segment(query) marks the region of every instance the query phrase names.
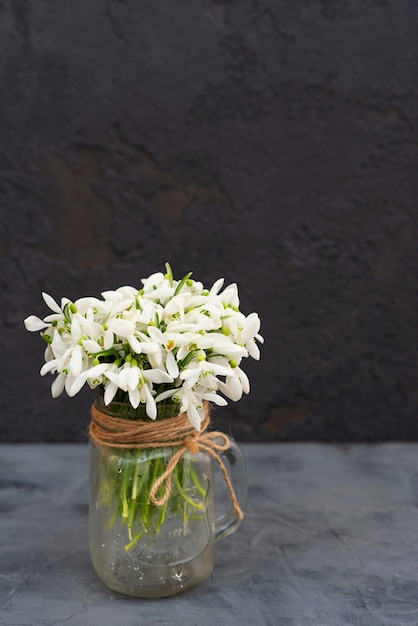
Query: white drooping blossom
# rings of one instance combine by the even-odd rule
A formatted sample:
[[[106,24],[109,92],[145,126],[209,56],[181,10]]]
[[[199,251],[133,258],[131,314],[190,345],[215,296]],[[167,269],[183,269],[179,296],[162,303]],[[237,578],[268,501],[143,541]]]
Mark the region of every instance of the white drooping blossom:
[[[262,343],[259,316],[254,312],[246,316],[240,311],[237,285],[231,284],[223,289],[224,280],[219,278],[208,291],[188,274],[180,281],[174,280],[170,265],[166,264],[166,274],[158,272],[142,280],[142,288],[124,286],[115,290],[102,292],[101,298],[83,297],[73,302],[63,297],[60,305],[48,294],[42,293],[45,302],[53,313],[42,319],[32,314],[23,321],[28,331],[39,331],[46,342],[45,361],[40,374],[57,374],[51,386],[52,397],[57,397],[65,390],[69,396],[75,396],[86,383],[91,388],[102,388],[105,406],[115,401],[129,404],[135,409],[142,404],[148,417],[156,420],[159,403],[173,402],[179,405],[180,412],[186,412],[193,427],[199,430],[204,416],[204,400],[220,405],[227,404],[224,396],[234,401],[250,391],[250,383],[241,366],[242,359],[249,357],[259,360],[260,354],[257,342]]]

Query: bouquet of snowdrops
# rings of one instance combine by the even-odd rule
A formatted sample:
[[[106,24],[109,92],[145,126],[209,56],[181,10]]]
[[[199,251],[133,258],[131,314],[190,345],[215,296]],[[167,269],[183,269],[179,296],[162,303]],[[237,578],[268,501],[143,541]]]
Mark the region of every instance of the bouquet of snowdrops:
[[[166,263],[166,273],[156,273],[142,280],[142,288],[127,286],[101,293],[102,298],[83,297],[73,302],[63,297],[60,305],[48,294],[42,293],[45,302],[52,312],[43,319],[33,315],[25,319],[25,326],[30,331],[40,331],[46,343],[45,363],[41,369],[41,376],[48,373],[57,374],[51,386],[52,397],[57,397],[65,390],[69,396],[75,396],[86,383],[92,388],[101,387],[105,406],[115,401],[145,415],[154,420],[164,403],[178,404],[180,413],[185,412],[194,428],[199,431],[204,414],[204,400],[220,405],[228,404],[225,397],[235,401],[250,390],[249,380],[241,367],[242,358],[250,357],[259,359],[258,342],[264,341],[259,334],[260,320],[255,311],[247,316],[240,312],[237,286],[232,284],[223,289],[224,279],[217,280],[210,289],[205,289],[201,283],[192,279],[190,272],[180,280],[174,280],[170,265]]]

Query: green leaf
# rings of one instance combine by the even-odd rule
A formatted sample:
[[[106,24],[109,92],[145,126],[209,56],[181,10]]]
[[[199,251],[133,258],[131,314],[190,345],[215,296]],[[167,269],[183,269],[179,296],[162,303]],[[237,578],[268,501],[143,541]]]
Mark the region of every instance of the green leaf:
[[[179,368],[183,368],[187,366],[190,362],[196,355],[196,354],[200,352],[200,348],[197,348],[192,350],[180,361],[178,363]]]
[[[173,275],[171,267],[169,263],[167,262],[165,263],[166,271],[165,278],[169,281],[171,288],[173,285]]]
[[[71,316],[70,314],[72,310],[71,307],[72,303],[71,302],[67,302],[64,306],[63,311],[64,317],[68,320],[66,321],[71,322]]]
[[[175,290],[173,298],[174,297],[181,291],[181,290],[186,282],[190,277],[192,274],[192,272],[189,272],[184,276],[178,284]]]

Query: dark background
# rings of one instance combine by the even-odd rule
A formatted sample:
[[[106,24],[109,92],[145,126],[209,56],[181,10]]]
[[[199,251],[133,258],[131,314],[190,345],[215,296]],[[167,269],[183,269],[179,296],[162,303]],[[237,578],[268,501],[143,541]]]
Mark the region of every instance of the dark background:
[[[51,376],[40,378],[44,344],[37,334],[26,333],[22,321],[28,314],[47,315],[40,291],[73,299],[125,284],[133,284],[170,261],[177,279],[190,270],[208,286],[220,276],[239,285],[243,312],[258,311],[265,340],[261,362],[244,363],[252,383],[251,395],[218,411],[214,424],[244,440],[372,441],[418,439],[417,297],[418,5],[414,0],[70,0],[1,0],[0,5],[0,324],[1,436],[3,441],[84,441],[93,391],[85,390],[74,398],[50,399]]]

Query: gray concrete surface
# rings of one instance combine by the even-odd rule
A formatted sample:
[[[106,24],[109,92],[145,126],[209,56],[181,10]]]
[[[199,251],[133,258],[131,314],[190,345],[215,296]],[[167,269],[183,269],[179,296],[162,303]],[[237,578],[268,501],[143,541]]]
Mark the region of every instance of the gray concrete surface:
[[[182,595],[163,600],[135,600],[118,595],[106,588],[96,576],[90,564],[87,545],[87,447],[82,445],[2,445],[0,449],[0,625],[5,626],[51,626],[61,624],[72,626],[197,625],[201,626],[241,624],[291,626],[409,626],[418,624],[418,444],[387,444],[340,446],[312,444],[245,444],[244,449],[248,464],[249,490],[248,516],[242,528],[233,536],[217,544],[215,571],[209,579]]]

